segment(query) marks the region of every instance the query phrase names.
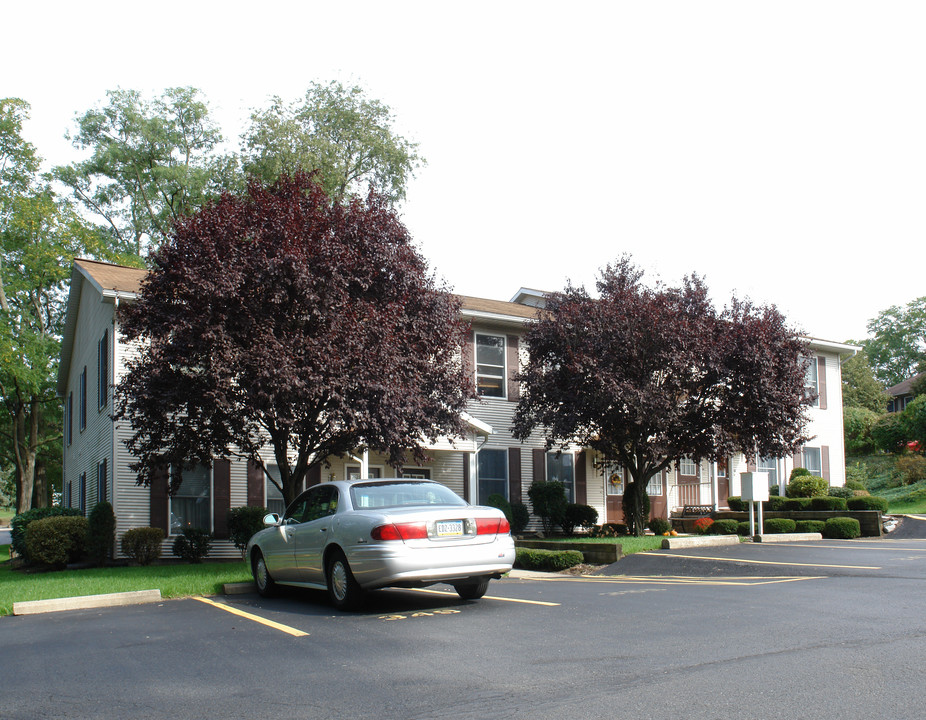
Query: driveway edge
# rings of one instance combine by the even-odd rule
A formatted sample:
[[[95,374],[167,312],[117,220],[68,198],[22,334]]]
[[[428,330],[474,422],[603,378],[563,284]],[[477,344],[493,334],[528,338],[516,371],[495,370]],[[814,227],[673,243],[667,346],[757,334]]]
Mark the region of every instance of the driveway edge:
[[[151,590],[135,591],[32,601],[14,602],[12,615],[26,615],[80,609],[121,606],[151,602],[161,601],[161,594],[159,589]]]

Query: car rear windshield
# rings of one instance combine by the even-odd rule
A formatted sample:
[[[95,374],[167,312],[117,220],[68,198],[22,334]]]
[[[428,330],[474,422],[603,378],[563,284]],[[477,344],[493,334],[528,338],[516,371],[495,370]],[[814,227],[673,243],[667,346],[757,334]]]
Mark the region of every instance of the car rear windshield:
[[[383,508],[430,505],[450,505],[463,506],[467,504],[449,488],[436,483],[402,482],[403,481],[356,485],[350,488],[352,506],[357,509],[370,508]]]

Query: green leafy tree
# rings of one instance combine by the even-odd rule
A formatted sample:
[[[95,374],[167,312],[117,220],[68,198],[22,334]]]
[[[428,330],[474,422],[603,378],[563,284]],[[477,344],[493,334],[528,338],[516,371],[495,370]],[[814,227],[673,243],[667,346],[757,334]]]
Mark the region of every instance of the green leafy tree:
[[[846,407],[843,412],[845,447],[846,455],[861,455],[873,453],[877,445],[871,436],[871,431],[882,415],[874,412],[867,408],[857,407]]]
[[[2,428],[5,434],[0,449],[13,467],[17,509],[20,513],[32,507],[34,495],[38,506],[46,505],[50,494],[48,469],[41,459],[60,456],[60,404],[55,395],[55,381],[71,260],[77,255],[98,256],[106,254],[105,238],[88,227],[71,206],[57,197],[37,174],[39,160],[32,145],[21,137],[22,124],[29,112],[29,105],[17,99],[0,99],[0,174],[9,179],[0,189],[0,395],[3,401]],[[38,481],[40,492],[34,492]]]
[[[250,127],[242,137],[242,165],[247,174],[255,176],[266,184],[274,183],[282,174],[291,175],[298,171],[318,171],[317,179],[327,194],[337,200],[351,194],[365,194],[369,187],[392,202],[400,201],[405,197],[406,187],[415,170],[425,162],[417,153],[418,146],[395,132],[390,108],[378,100],[367,97],[359,86],[346,87],[335,81],[326,84],[312,83],[301,101],[288,104],[278,97],[273,97],[269,108],[252,111]]]
[[[69,188],[74,198],[114,236],[122,250],[139,255],[151,244],[159,245],[172,229],[173,220],[193,214],[215,191],[214,182],[222,160],[215,154],[222,137],[199,90],[189,87],[167,89],[160,96],[149,101],[136,91],[119,89],[107,92],[108,104],[89,110],[76,119],[77,129],[71,137],[75,148],[91,151],[87,159],[54,170],[55,177]]]
[[[912,400],[906,407],[901,414],[901,423],[906,439],[914,442],[921,452],[926,450],[926,396],[920,395]]]
[[[871,337],[863,343],[874,374],[887,387],[895,385],[917,373],[926,359],[926,296],[913,300],[904,307],[893,306],[883,311],[868,323],[867,328]]]
[[[866,351],[863,349],[842,364],[842,370],[843,408],[853,407],[865,408],[875,413],[881,414],[886,411],[888,399],[884,391],[884,386],[875,376],[870,365]]]

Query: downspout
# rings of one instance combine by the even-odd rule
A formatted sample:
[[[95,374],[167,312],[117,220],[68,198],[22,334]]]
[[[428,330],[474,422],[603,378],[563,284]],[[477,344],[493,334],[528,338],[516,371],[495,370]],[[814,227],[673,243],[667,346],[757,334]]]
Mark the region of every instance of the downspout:
[[[712,503],[713,511],[716,512],[719,510],[718,496],[719,492],[717,473],[718,469],[716,461],[713,461],[711,467],[711,485]]]

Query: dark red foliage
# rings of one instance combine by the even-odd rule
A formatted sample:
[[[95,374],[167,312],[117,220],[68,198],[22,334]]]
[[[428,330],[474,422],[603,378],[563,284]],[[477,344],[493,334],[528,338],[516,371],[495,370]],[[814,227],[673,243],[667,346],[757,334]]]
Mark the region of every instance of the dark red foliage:
[[[525,439],[536,428],[542,429],[550,446],[573,442],[592,448],[628,469],[634,482],[642,483],[684,456],[697,460],[727,458],[736,452],[773,457],[787,456],[804,443],[804,409],[809,403],[804,387],[806,346],[776,309],[736,301],[719,313],[709,301],[707,288],[698,276],[690,276],[677,288],[644,286],[641,273],[626,257],[602,271],[598,284],[600,299],[591,299],[584,289],[570,288],[549,298],[546,311],[526,337],[530,360],[521,377],[524,384],[513,427],[516,438]]]
[[[187,467],[236,454],[257,459],[260,448],[270,441],[282,474],[284,498],[290,502],[311,464],[364,447],[387,454],[390,464],[400,465],[409,452],[423,462],[420,440],[462,433],[460,414],[473,391],[457,357],[464,329],[454,297],[438,284],[394,213],[376,196],[343,204],[332,202],[307,175],[296,175],[267,188],[253,183],[244,197],[228,196],[178,224],[172,237],[156,255],[137,302],[124,311],[122,330],[140,349],[119,386],[122,416],[130,420],[135,432],[126,445],[136,456],[140,482],[147,483],[159,466]]]

